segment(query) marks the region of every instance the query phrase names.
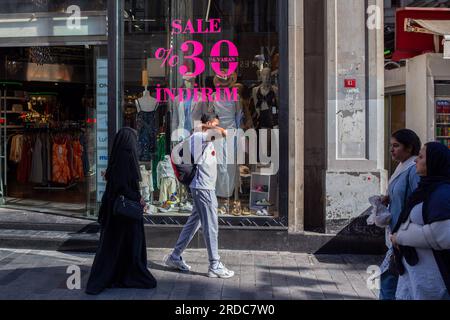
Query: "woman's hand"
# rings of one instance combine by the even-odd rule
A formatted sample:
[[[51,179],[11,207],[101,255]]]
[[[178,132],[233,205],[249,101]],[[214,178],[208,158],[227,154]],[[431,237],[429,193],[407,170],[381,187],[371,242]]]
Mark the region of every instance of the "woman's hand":
[[[390,203],[390,198],[387,194],[387,196],[383,196],[381,199],[381,203],[385,206],[387,207]]]
[[[146,204],[145,200],[141,197],[140,202],[141,206],[145,208],[147,204]]]
[[[399,250],[399,244],[397,242],[397,234],[392,234],[390,237],[391,242],[394,247],[398,250]]]

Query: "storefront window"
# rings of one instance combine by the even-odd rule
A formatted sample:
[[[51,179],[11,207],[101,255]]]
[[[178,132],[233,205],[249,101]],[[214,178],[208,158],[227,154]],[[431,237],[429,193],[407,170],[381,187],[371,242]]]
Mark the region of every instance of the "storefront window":
[[[188,215],[193,206],[188,188],[180,184],[175,177],[170,160],[172,149],[198,129],[203,115],[213,115],[219,118],[220,126],[228,131],[227,139],[214,141],[218,162],[218,177],[216,187],[220,217],[278,218],[280,181],[279,168],[279,115],[281,111],[279,95],[280,78],[279,67],[280,59],[278,1],[264,0],[257,1],[243,0],[229,1],[195,0],[129,1],[124,4],[123,83],[124,101],[120,116],[122,125],[136,128],[139,136],[139,155],[144,179],[141,183],[141,192],[149,206],[148,214],[165,216]]]
[[[107,132],[106,121],[97,126],[98,110],[105,106],[104,116],[106,120],[107,88],[108,79],[107,68],[106,1],[56,1],[28,0],[24,1],[1,1],[0,6],[0,181],[3,186],[1,195],[8,206],[32,208],[37,211],[94,216],[97,209],[97,178],[97,147],[108,143],[106,139],[98,140],[102,130]]]

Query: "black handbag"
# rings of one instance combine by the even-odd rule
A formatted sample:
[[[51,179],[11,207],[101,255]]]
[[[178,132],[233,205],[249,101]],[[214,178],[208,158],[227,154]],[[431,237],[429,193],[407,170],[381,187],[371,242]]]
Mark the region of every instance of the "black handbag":
[[[114,215],[126,217],[131,219],[140,221],[143,217],[144,209],[140,202],[133,201],[128,199],[122,195],[120,195],[115,201],[113,211]]]

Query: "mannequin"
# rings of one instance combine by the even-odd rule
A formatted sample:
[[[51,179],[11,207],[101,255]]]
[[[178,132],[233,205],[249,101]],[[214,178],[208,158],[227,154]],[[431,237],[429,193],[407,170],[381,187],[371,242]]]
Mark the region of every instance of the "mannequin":
[[[140,168],[141,175],[143,180],[139,182],[140,186],[141,194],[147,204],[151,204],[152,200],[152,194],[154,190],[153,185],[152,171],[151,170],[147,170],[145,165],[141,165]]]
[[[146,86],[142,94],[142,97],[136,100],[136,104],[138,112],[142,111],[147,112],[152,112],[156,110],[158,105],[158,103],[157,99],[152,96],[151,95]]]
[[[137,119],[137,124],[136,122],[139,137],[138,144],[139,160],[143,162],[150,162],[152,154],[156,152],[156,139],[157,129],[155,123],[156,115],[156,111],[159,105],[157,99],[151,96],[149,91],[145,87],[142,97],[136,100],[136,107],[138,112]]]
[[[278,128],[278,103],[277,99],[278,93],[278,89],[271,84],[271,68],[264,68],[261,72],[261,80],[262,82],[260,86],[254,88],[252,94],[252,99],[256,110],[258,121],[257,129],[269,129]]]
[[[177,190],[177,182],[175,174],[171,163],[170,156],[166,155],[163,160],[158,163],[157,170],[157,186],[160,190],[160,195],[159,202],[164,203],[170,199],[172,195],[176,194]]]
[[[199,122],[203,114],[206,110],[205,103],[201,100],[201,96],[198,92],[196,97],[192,96],[188,99],[187,92],[184,97],[177,96],[172,103],[172,130],[179,129],[179,134],[175,137],[173,142],[180,142],[188,137],[187,133],[191,134],[195,126],[195,122]],[[192,76],[192,73],[187,73],[183,77],[184,83],[184,87],[192,92],[195,86],[195,77]],[[183,134],[183,129],[186,132]]]
[[[215,144],[218,160],[219,158],[218,171],[218,176],[216,186],[216,193],[219,198],[230,198],[235,190],[237,165],[234,159],[229,159],[227,165],[227,139],[223,139],[216,143]],[[238,129],[241,127],[242,115],[242,109],[240,99],[237,101],[224,101],[224,99],[215,99],[216,91],[213,95],[213,98],[209,105],[208,112],[214,114],[220,118],[220,127],[227,129]],[[228,77],[215,77],[214,81],[215,87],[232,87],[236,82],[238,75],[234,74]],[[226,73],[226,69],[221,72]]]

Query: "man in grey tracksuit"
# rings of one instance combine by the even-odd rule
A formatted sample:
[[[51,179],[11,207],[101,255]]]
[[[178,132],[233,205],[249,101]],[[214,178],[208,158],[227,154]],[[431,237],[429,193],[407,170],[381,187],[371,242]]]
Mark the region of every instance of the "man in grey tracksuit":
[[[183,271],[190,271],[191,267],[185,263],[181,256],[201,226],[209,258],[209,265],[208,276],[215,278],[230,278],[234,276],[234,272],[226,268],[224,264],[220,262],[220,257],[218,253],[218,213],[217,215],[218,204],[215,191],[217,176],[217,163],[216,152],[213,143],[214,139],[226,138],[227,131],[219,127],[219,119],[215,117],[207,115],[203,115],[201,132],[195,132],[190,138],[190,143],[193,157],[197,166],[197,170],[194,178],[190,185],[193,201],[193,208],[192,213],[182,231],[172,253],[165,258],[165,264],[170,267]]]

